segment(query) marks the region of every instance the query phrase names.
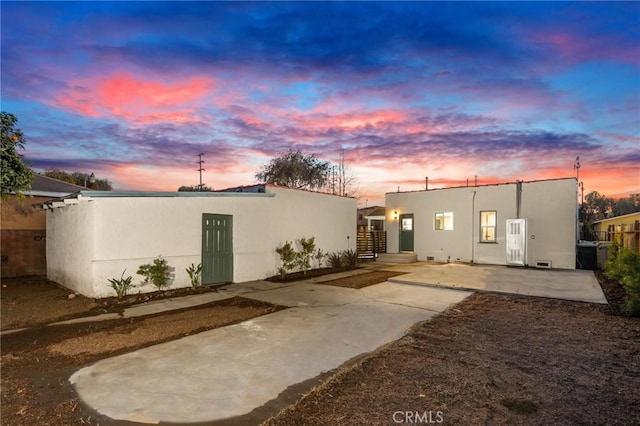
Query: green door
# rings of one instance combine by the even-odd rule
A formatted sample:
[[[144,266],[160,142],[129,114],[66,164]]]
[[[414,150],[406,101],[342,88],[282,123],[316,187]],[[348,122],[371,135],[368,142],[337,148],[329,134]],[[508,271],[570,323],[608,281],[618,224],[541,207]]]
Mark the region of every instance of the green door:
[[[207,214],[203,214],[202,223],[202,285],[231,282],[233,279],[233,262],[232,239],[232,215]]]
[[[414,218],[413,214],[404,214],[400,216],[400,252],[414,252]]]

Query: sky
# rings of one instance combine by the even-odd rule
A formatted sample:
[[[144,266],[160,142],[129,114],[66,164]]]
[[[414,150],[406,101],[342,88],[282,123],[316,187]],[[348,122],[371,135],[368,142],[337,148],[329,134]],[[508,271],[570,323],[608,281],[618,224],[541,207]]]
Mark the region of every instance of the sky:
[[[90,173],[109,179],[118,190],[175,191],[179,186],[199,184],[197,154],[204,153],[203,183],[216,189],[256,183],[254,174],[272,158],[292,148],[337,163],[342,152],[356,183],[360,206],[383,205],[385,192],[421,190],[428,176],[430,189],[478,183],[485,184],[577,176],[576,157],[580,157],[579,177],[584,189],[615,197],[640,192],[640,2],[180,2],[13,2],[1,1],[1,110],[15,114],[27,139],[24,155],[36,171],[53,168]]]

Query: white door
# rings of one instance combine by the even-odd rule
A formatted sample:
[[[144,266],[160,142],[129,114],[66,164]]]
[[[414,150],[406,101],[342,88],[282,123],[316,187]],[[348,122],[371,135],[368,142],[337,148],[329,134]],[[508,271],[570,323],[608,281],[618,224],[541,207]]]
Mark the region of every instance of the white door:
[[[526,262],[526,219],[506,219],[506,263],[509,265],[525,266]]]

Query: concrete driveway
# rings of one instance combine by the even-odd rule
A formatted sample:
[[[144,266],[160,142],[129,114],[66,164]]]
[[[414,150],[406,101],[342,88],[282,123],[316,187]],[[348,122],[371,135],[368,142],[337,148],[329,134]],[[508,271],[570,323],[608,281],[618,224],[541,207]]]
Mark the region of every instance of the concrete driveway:
[[[291,387],[314,378],[341,365],[357,356],[371,351],[400,337],[416,322],[426,320],[471,294],[466,291],[386,282],[358,290],[314,284],[279,285],[262,281],[232,285],[221,290],[230,296],[238,295],[287,306],[291,308],[235,325],[212,330],[101,361],[78,371],[70,379],[82,400],[100,413],[114,419],[147,423],[170,422],[176,423],[211,422],[234,417],[237,424],[256,423],[274,412]]]
[[[593,272],[585,270],[575,270],[541,269],[485,265],[449,264],[436,264],[417,263],[413,264],[393,266],[387,269],[408,273],[391,279],[389,281],[400,283],[461,289],[486,291],[569,300],[593,303],[606,304],[606,299],[598,282]]]

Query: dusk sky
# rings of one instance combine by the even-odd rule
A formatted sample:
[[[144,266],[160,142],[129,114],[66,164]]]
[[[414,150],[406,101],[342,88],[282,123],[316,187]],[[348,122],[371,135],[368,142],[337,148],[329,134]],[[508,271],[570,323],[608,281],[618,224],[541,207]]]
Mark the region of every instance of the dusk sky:
[[[640,191],[640,2],[499,2],[384,2],[273,2],[1,2],[1,80],[2,110],[15,114],[27,139],[25,157],[38,172],[48,168],[86,172],[112,181],[114,189],[175,191],[179,186],[198,184],[197,153],[205,153],[203,182],[215,189],[255,183],[254,173],[271,158],[293,147],[326,160],[337,161],[342,150],[359,186],[360,206],[384,203],[384,192],[421,190],[428,175],[430,188],[465,185],[477,175],[479,184],[576,176],[574,161],[580,155],[580,177],[585,189],[614,197]]]

